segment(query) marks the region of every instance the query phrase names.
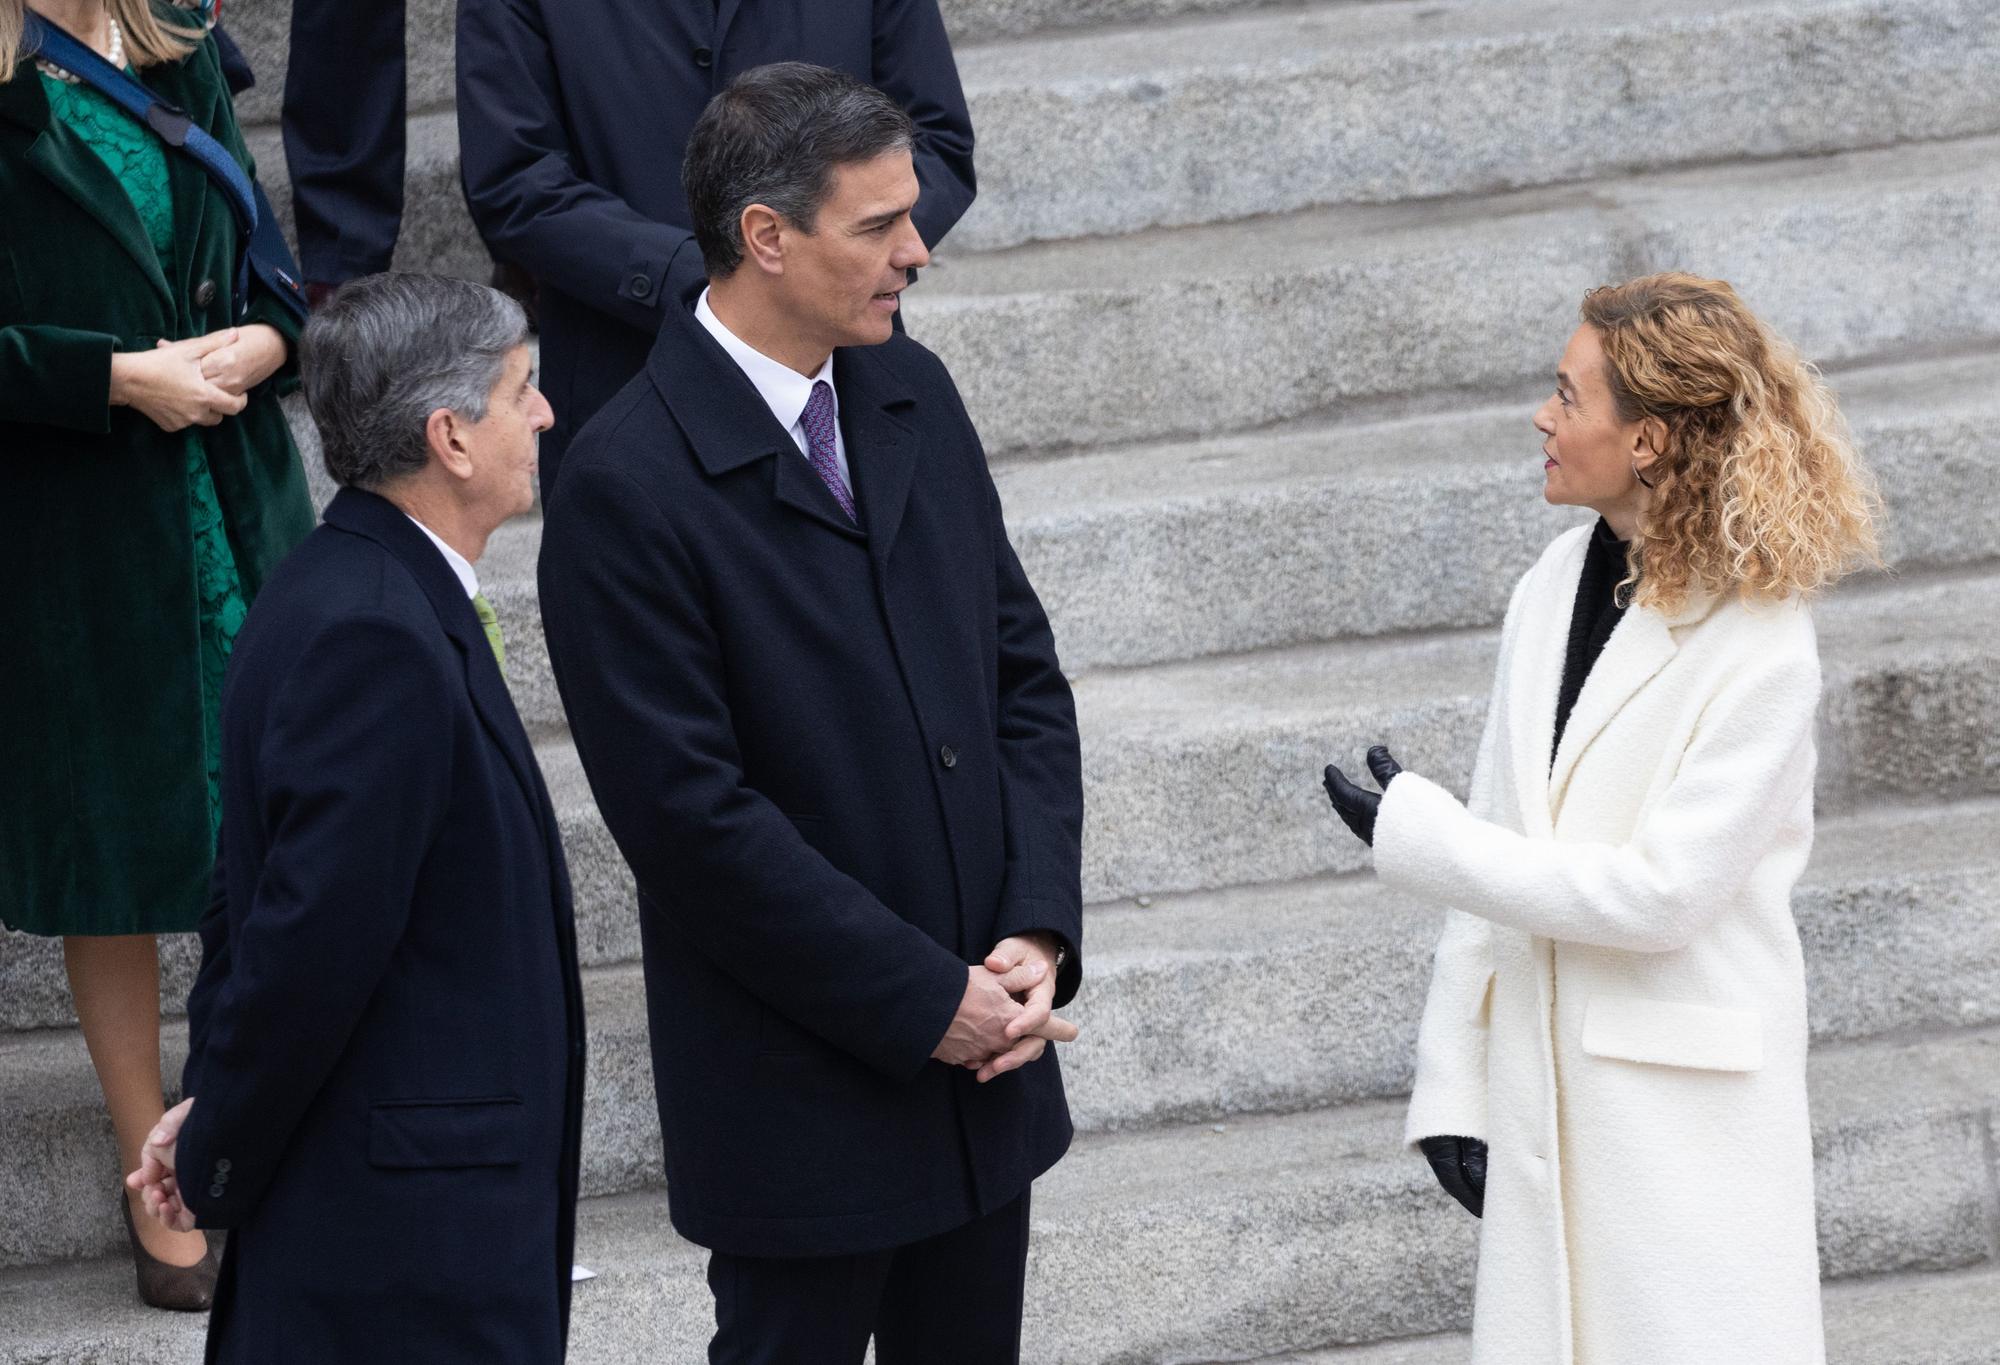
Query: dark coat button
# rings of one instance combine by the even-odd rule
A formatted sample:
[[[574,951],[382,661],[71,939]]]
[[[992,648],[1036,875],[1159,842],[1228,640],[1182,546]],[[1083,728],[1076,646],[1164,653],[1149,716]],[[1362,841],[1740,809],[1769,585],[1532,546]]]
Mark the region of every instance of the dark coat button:
[[[950,745],[943,745],[939,751],[939,758],[942,765],[947,769],[953,769],[959,759],[955,751]]]
[[[193,293],[193,301],[198,308],[207,308],[214,302],[217,292],[216,285],[212,279],[204,279],[196,287]]]
[[[643,300],[651,296],[653,289],[653,282],[648,275],[642,273],[633,275],[628,284],[629,292],[634,299]]]
[[[215,1171],[220,1174],[225,1174],[233,1169],[233,1164],[231,1160],[226,1158],[221,1158],[216,1160],[215,1165]]]
[[[713,64],[713,53],[710,48],[703,46],[694,49],[693,58],[697,67],[704,70],[710,69]]]
[[[211,1198],[221,1198],[226,1194],[225,1187],[221,1184],[215,1184],[210,1187],[208,1192]]]

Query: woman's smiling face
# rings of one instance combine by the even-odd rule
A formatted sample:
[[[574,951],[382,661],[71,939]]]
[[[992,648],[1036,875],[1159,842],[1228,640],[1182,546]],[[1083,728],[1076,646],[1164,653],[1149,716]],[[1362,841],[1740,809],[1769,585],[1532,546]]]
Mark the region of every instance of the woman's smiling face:
[[[1571,337],[1558,367],[1556,390],[1535,414],[1534,425],[1544,436],[1545,498],[1550,504],[1588,507],[1609,519],[1621,537],[1629,537],[1643,504],[1644,488],[1633,475],[1635,461],[1642,469],[1652,456],[1644,438],[1644,423],[1621,421],[1612,393],[1605,354],[1595,329],[1582,324]]]

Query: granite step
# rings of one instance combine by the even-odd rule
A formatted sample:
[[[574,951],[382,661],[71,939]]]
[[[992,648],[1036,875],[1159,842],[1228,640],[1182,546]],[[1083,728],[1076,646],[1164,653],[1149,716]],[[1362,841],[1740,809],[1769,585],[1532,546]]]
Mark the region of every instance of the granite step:
[[[1086,901],[1291,879],[1363,866],[1366,850],[1333,821],[1318,779],[1326,761],[1359,761],[1369,744],[1387,743],[1406,766],[1463,793],[1482,727],[1498,639],[1491,631],[1343,643],[1085,676],[1075,684],[1083,738],[1086,813],[1084,880]],[[2000,637],[1991,626],[2000,610],[2000,575],[1988,569],[1855,584],[1831,596],[1816,612],[1824,674],[1817,790],[1822,816],[1901,797],[1928,801],[2000,792]]]
[[[2000,1271],[1984,1268],[1961,1272],[1907,1275],[1828,1285],[1823,1295],[1828,1365],[1994,1365],[2000,1355]],[[1470,1336],[1455,1333],[1267,1358],[1259,1365],[1470,1365]]]
[[[1095,33],[1062,33],[966,50],[959,61],[979,141],[979,199],[949,239],[955,251],[1222,221],[1338,203],[1381,203],[1483,194],[1714,161],[1807,155],[2000,131],[1990,72],[2000,60],[2000,12],[1984,0],[1667,1],[1638,8],[1574,0],[1403,0],[1378,5],[1324,4]]]
[[[947,27],[962,55],[967,45],[998,38],[1016,38],[1046,30],[1144,24],[1208,12],[1241,11],[1259,5],[1286,4],[1291,0],[939,0]],[[227,0],[223,26],[243,50],[259,84],[236,100],[239,121],[246,126],[278,122],[290,48],[291,0]],[[406,84],[409,109],[417,114],[449,107],[454,102],[456,0],[405,0]]]
[[[289,56],[292,0],[225,0],[222,25],[239,46],[257,78],[257,85],[236,99],[237,116],[241,125],[275,124],[279,118]],[[449,108],[455,98],[455,56],[456,0],[400,0],[405,16],[407,108],[415,114]],[[324,59],[333,62],[353,59],[331,52]]]
[[[1091,909],[1086,922],[1088,987],[1066,1011],[1084,1034],[1064,1055],[1073,1112],[1081,1132],[1133,1131],[1377,1099],[1406,1090],[1439,911],[1383,889],[1372,877],[1341,877]],[[1807,958],[1814,1040],[1821,1045],[2000,1025],[2000,801],[1889,811],[1827,822],[1795,902]],[[22,1194],[0,1210],[0,1265],[38,1262],[106,1250],[119,1234],[109,1201],[91,1197],[116,1178],[111,1140],[80,1036],[65,1029],[0,1036],[0,1170]],[[591,1050],[585,1141],[585,1193],[616,1193],[659,1183],[660,1150],[641,971],[634,964],[593,967],[586,978]],[[584,909],[585,941],[592,919],[629,942],[635,917],[628,902]],[[168,1025],[170,1078],[184,1050],[184,1025]]]
[[[405,208],[391,268],[434,272],[487,282],[491,274],[491,260],[472,223],[460,183],[458,163],[458,135],[455,111],[447,107],[410,117],[406,141]],[[287,240],[297,242],[289,176],[277,126],[267,124],[245,130],[246,143]]]
[[[1365,866],[1364,850],[1335,828],[1316,779],[1324,762],[1388,741],[1407,765],[1463,791],[1483,716],[1497,638],[1485,631],[1345,643],[1083,676],[1076,685],[1084,744],[1086,789],[1085,894],[1087,902],[1303,879]],[[1883,800],[1970,797],[2000,791],[1999,698],[1992,686],[2000,652],[1991,624],[2000,609],[2000,574],[1988,571],[1925,574],[1903,583],[1866,582],[1835,594],[1818,612],[1827,687],[1822,709],[1819,795],[1824,815]],[[595,808],[575,750],[558,729],[537,748],[560,817],[578,905],[580,952],[594,964],[635,958],[630,876]],[[0,1031],[67,1025],[71,1017],[56,941],[5,933],[0,942]],[[191,939],[169,938],[163,950],[168,1007],[183,998],[197,958]],[[1927,767],[1912,771],[1899,754],[1926,754]]]
[[[1551,374],[1587,288],[1650,271],[1678,267],[1732,280],[1749,303],[1823,365],[1890,360],[2000,340],[2000,262],[1983,245],[2000,227],[1999,139],[1979,139],[1613,179],[1476,199],[1323,209],[1225,226],[1179,228],[979,254],[946,250],[907,299],[908,328],[949,364],[990,453],[1095,449],[1110,444],[1207,435],[1353,412],[1433,410],[1461,395],[1513,394]]]
[[[1802,156],[2000,132],[2000,106],[1985,75],[2000,58],[2000,15],[1982,0],[1674,0],[1638,12],[1576,0],[1405,0],[1232,10],[1156,22],[1157,11],[1212,9],[1214,0],[1122,0],[1070,12],[1071,22],[1101,22],[1109,8],[1156,12],[1143,22],[961,46],[957,57],[979,146],[980,197],[949,240],[958,251],[1246,218],[1319,206],[1475,195],[1716,161]],[[409,11],[411,141],[406,216],[415,248],[434,250],[465,221],[457,199],[456,144],[430,135],[449,121],[453,77],[451,4],[420,0]],[[239,118],[270,135],[283,79],[289,7],[255,0],[230,10],[229,22],[263,80],[239,102]],[[991,0],[959,8],[960,32],[995,34],[1053,17],[1051,5]],[[259,156],[270,178],[283,161]]]
[[[1076,680],[1086,805],[1083,878],[1085,903],[1280,881],[1361,868],[1367,852],[1332,820],[1318,779],[1326,762],[1359,759],[1371,743],[1388,743],[1405,765],[1463,793],[1483,722],[1499,638],[1494,629],[1341,642],[1083,675]],[[1834,592],[1816,611],[1824,669],[1817,796],[1824,815],[1892,799],[1935,800],[2000,792],[2000,634],[2000,568],[1989,566],[1858,582]],[[543,767],[564,797],[579,895],[622,894],[619,870],[589,816],[586,790],[555,699],[522,686],[535,672],[515,671],[517,702],[542,737]],[[530,651],[510,636],[510,669]]]
[[[1037,1189],[1023,1357],[1045,1365],[1240,1360],[1459,1330],[1468,1322],[1475,1225],[1439,1192],[1420,1161],[1399,1149],[1400,1105],[1377,1102],[1304,1114],[1082,1139]],[[1899,1281],[1831,1287],[1829,1314],[1844,1361],[1969,1362],[1974,1333],[1993,1320],[1994,1124],[2000,1113],[2000,1031],[1981,1030],[1924,1041],[1835,1047],[1812,1060],[1822,1271],[1831,1279],[1900,1274]],[[582,1363],[697,1359],[712,1324],[699,1251],[673,1236],[657,1191],[588,1200],[580,1215],[578,1259],[599,1275],[577,1289],[571,1358]],[[200,1320],[145,1313],[130,1301],[129,1270],[114,1260],[0,1272],[0,1365],[113,1365],[193,1356]],[[1888,1329],[1894,1305],[1930,1327],[1912,1340]],[[1400,1353],[1443,1343],[1400,1343]]]
[[[989,451],[997,459],[1163,440],[1197,440],[1282,423],[1355,416],[1423,414],[1528,395],[1555,364],[1586,288],[1654,269],[1685,268],[1733,279],[1750,303],[1824,365],[1888,362],[2000,341],[2000,264],[1978,245],[2000,227],[2000,192],[1992,175],[2000,139],[1973,140],[1643,176],[1455,201],[1322,209],[1224,226],[1153,230],[1124,237],[975,253],[948,246],[906,301],[910,330],[949,364]],[[410,214],[395,263],[483,279],[490,270],[457,188],[455,116],[444,111],[413,119],[408,195],[441,202]],[[250,138],[281,220],[291,213],[274,129]]]
[[[995,465],[1011,537],[1055,627],[1060,657],[1072,674],[1353,637],[1495,624],[1522,569],[1581,513],[1543,502],[1540,441],[1529,420],[1544,393],[1524,393],[1506,405],[1392,420],[1324,425]],[[2000,351],[1840,372],[1833,379],[1859,446],[1887,495],[1887,559],[1900,570],[1946,567],[2000,556],[2000,504],[1986,494],[2000,479]],[[535,581],[541,524],[532,515],[508,524],[490,541],[478,571],[507,636],[517,701],[544,726],[559,719],[546,663]]]

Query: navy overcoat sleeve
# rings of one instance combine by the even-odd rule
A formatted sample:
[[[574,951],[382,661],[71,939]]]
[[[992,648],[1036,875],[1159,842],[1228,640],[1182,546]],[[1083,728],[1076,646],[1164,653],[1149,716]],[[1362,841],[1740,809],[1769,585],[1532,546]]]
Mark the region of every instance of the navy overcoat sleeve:
[[[998,744],[1006,836],[1006,876],[996,923],[996,938],[1045,930],[1058,935],[1069,949],[1056,986],[1055,1004],[1060,1008],[1076,995],[1081,980],[1083,931],[1080,882],[1082,807],[1078,733],[1072,691],[1060,668],[1050,623],[1005,532],[998,495],[983,468],[979,473],[991,493],[997,558]]]
[[[702,276],[699,253],[687,225],[651,220],[611,188],[594,182],[578,167],[589,163],[565,122],[564,98],[552,44],[539,0],[460,0],[457,23],[457,104],[464,189],[478,231],[495,252],[566,294],[637,328],[658,327],[660,290],[651,281]],[[679,149],[662,147],[658,174],[679,179]],[[635,277],[649,281],[643,292],[627,287]],[[639,92],[621,92],[637,99],[658,97]]]
[[[636,328],[657,329],[663,303],[690,294],[707,274],[691,233],[679,181],[685,136],[711,97],[741,71],[771,62],[794,59],[838,67],[881,88],[909,112],[918,127],[914,158],[923,196],[913,217],[926,242],[934,247],[967,210],[975,194],[972,127],[937,0],[743,0],[723,38],[713,38],[685,14],[653,14],[600,0],[546,7],[541,0],[460,0],[457,23],[457,108],[464,189],[476,226],[490,247],[565,295]],[[617,44],[658,56],[642,72],[605,56]],[[687,62],[687,44],[698,37],[704,45],[699,68]]]
[[[937,0],[875,0],[872,82],[908,112],[919,128],[914,160],[921,196],[912,218],[926,245],[936,247],[970,207],[976,192],[973,130]]]

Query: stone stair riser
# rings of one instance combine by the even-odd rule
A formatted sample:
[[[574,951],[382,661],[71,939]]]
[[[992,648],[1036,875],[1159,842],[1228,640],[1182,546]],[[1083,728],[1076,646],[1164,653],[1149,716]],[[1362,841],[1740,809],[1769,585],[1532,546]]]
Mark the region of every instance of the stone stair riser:
[[[1535,194],[1488,204],[1476,219],[1465,206],[1280,220],[1186,238],[1132,239],[1065,261],[1075,247],[1002,262],[946,259],[908,298],[909,329],[948,363],[991,453],[1046,450],[1239,430],[1414,395],[1515,388],[1551,373],[1589,287],[1667,268],[1732,280],[1751,305],[1808,353],[1829,364],[1889,355],[1913,345],[1977,345],[2000,338],[2000,265],[1983,246],[2000,227],[2000,188],[1971,179],[1993,156],[1983,141],[1932,154],[1937,176],[1898,178],[1903,159],[1883,153],[1778,167],[1752,182],[1743,168]]]
[[[1989,75],[2000,56],[2000,14],[1981,0],[1873,0],[1869,3],[1751,5],[1708,14],[1579,6],[1459,5],[1443,16],[1422,6],[1319,7],[1232,20],[1195,31],[1056,39],[968,52],[961,61],[979,139],[980,197],[949,239],[954,251],[1238,219],[1334,203],[1378,203],[1489,193],[1725,159],[1796,156],[2000,131]]]
[[[1156,943],[1146,928],[1169,911],[1108,910],[1094,914],[1091,987],[1066,1010],[1084,1034],[1064,1055],[1072,1108],[1081,1132],[1139,1130],[1344,1104],[1400,1094],[1407,1086],[1438,914],[1368,883],[1322,883],[1300,888],[1237,893],[1221,915],[1239,927],[1231,946],[1224,930],[1176,943],[1171,919]],[[1814,1037],[1822,1042],[1980,1027],[2000,1020],[2000,922],[1990,912],[2000,893],[2000,863],[1908,875],[1855,875],[1804,884],[1795,900],[1807,956]],[[4,1159],[24,1197],[0,1213],[0,1266],[95,1253],[117,1227],[89,1196],[111,1179],[109,1130],[82,1049],[71,1036],[64,1047],[45,1045],[35,1067],[13,1071]],[[585,1134],[585,1194],[611,1194],[658,1183],[660,1148],[641,975],[623,966],[590,976],[590,1082]],[[1851,831],[1848,844],[1875,836],[1893,846],[1898,830]],[[184,1032],[173,1025],[169,1066],[176,1071]],[[1991,820],[1956,835],[1975,839]]]

